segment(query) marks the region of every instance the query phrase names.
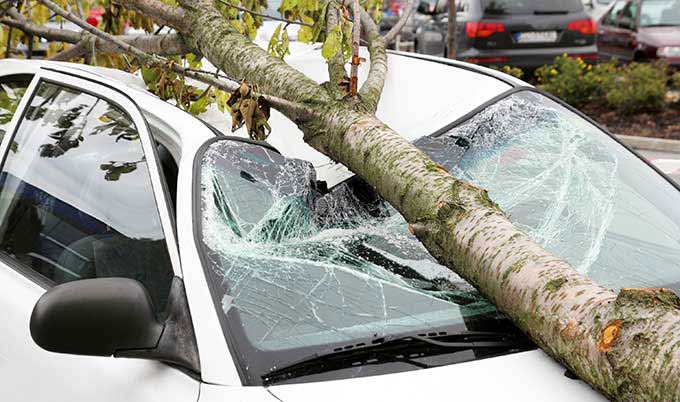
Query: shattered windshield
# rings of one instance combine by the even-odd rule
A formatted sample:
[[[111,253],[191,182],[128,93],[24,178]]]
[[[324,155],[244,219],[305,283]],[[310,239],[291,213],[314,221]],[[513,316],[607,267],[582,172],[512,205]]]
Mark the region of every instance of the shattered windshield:
[[[403,334],[452,334],[470,331],[506,332],[512,327],[508,320],[458,276],[436,262],[408,231],[406,221],[356,176],[329,190],[316,179],[313,167],[304,161],[287,159],[268,147],[230,139],[222,139],[209,144],[199,156],[200,204],[199,233],[205,265],[225,330],[246,383],[255,384],[266,373],[310,356],[351,349]],[[438,136],[423,137],[414,143],[457,177],[486,188],[514,222],[539,243],[600,283],[611,288],[669,285],[679,282],[680,233],[678,211],[680,195],[667,181],[592,124],[544,96],[530,91],[510,95],[462,124]],[[408,363],[378,365],[384,369],[353,367],[319,379],[343,378],[413,369]],[[438,359],[438,364],[450,364],[489,356],[488,352],[469,350]]]

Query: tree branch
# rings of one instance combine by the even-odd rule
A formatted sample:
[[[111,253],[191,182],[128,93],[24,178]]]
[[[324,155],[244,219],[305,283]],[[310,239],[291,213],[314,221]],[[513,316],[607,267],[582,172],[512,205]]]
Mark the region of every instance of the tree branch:
[[[370,56],[370,68],[368,77],[362,86],[358,93],[362,102],[369,111],[375,112],[383,90],[387,72],[387,61],[386,44],[384,39],[381,35],[377,26],[369,14],[362,7],[358,7],[361,15],[360,19],[363,30],[364,30]],[[349,4],[354,10],[354,4],[353,0],[346,0],[345,4]]]
[[[91,41],[87,39],[83,39],[71,47],[58,53],[48,60],[55,61],[66,61],[81,58],[88,54],[91,50]]]
[[[88,54],[92,46],[92,36],[85,32],[79,32],[63,29],[56,29],[38,25],[32,22],[22,15],[14,8],[7,11],[7,16],[0,18],[0,23],[22,31],[27,34],[41,37],[51,41],[55,41],[76,44],[85,41],[89,44],[89,49],[81,54]],[[162,55],[180,55],[192,52],[192,49],[187,46],[182,37],[178,34],[168,34],[166,35],[120,35],[113,37],[123,42],[136,47],[146,52]],[[120,48],[107,40],[97,38],[95,44],[96,48],[102,52],[115,53],[120,53]],[[70,52],[75,54],[75,50]]]
[[[268,53],[243,35],[235,30],[219,11],[211,0],[179,0],[182,6],[188,14],[188,20],[193,28],[191,35],[192,39],[201,54],[229,76],[251,83],[257,83],[259,90],[275,97],[287,99],[295,103],[306,104],[316,104],[329,100],[329,94],[325,91],[314,81],[299,71],[292,68],[282,60]]]
[[[403,29],[406,23],[412,14],[413,12],[413,6],[416,0],[409,0],[405,6],[405,10],[400,17],[397,22],[384,36],[384,40],[386,44],[390,44],[395,40],[397,36]]]
[[[349,92],[350,96],[357,96],[358,90],[358,71],[360,62],[359,51],[361,32],[361,11],[362,9],[359,4],[359,0],[353,0],[353,19],[352,42],[352,53],[350,77],[350,90]]]
[[[186,34],[190,33],[192,29],[187,13],[181,8],[169,5],[159,0],[113,0],[118,4],[126,8],[140,13],[150,18],[160,25],[168,26]]]
[[[339,50],[327,63],[327,67],[329,75],[329,90],[338,98],[344,97],[345,93],[341,89],[343,86],[345,89],[349,79],[345,66],[345,61],[343,57],[342,51]],[[327,7],[326,22],[326,32],[332,32],[340,23],[340,12],[336,4],[331,1]]]

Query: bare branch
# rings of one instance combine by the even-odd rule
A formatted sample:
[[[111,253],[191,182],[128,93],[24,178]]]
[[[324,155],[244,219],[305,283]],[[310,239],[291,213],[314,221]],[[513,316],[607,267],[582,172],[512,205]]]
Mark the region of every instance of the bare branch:
[[[361,32],[361,11],[362,9],[359,4],[359,0],[353,0],[353,20],[352,43],[352,53],[350,79],[350,88],[349,92],[350,96],[357,96],[358,88],[358,70],[360,62],[359,52]]]
[[[27,34],[41,37],[51,41],[55,41],[76,44],[86,40],[89,44],[89,49],[82,54],[89,53],[92,47],[92,36],[85,32],[77,32],[72,30],[60,29],[56,29],[38,25],[32,22],[22,15],[14,8],[7,11],[7,16],[0,19],[0,23],[22,31]],[[121,41],[136,47],[146,52],[161,55],[180,55],[192,52],[191,48],[187,46],[182,37],[178,34],[168,34],[166,35],[119,35],[114,37]],[[97,37],[95,44],[96,48],[102,52],[115,53],[120,53],[120,48],[108,41]]]
[[[330,85],[328,89],[338,98],[344,97],[349,80],[345,66],[345,61],[342,52],[338,51],[329,61],[328,59],[327,67],[329,75],[329,81]],[[326,32],[332,32],[340,23],[340,11],[335,3],[331,2],[327,7],[326,20]],[[345,87],[345,91],[341,90]]]
[[[386,45],[384,39],[380,34],[378,27],[369,14],[362,7],[358,7],[360,14],[360,22],[365,34],[370,55],[370,68],[368,77],[362,86],[358,93],[361,100],[368,110],[375,112],[382,93],[387,72],[387,62]],[[355,12],[354,0],[345,0],[345,4],[350,5]]]
[[[384,40],[386,44],[390,44],[395,40],[397,36],[403,29],[409,18],[411,17],[415,0],[409,0],[405,6],[405,10],[400,17],[397,22],[384,36]]]

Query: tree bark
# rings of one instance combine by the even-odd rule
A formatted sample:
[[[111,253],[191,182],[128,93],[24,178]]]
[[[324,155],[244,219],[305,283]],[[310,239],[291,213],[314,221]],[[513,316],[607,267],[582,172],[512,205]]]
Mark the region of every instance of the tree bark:
[[[448,14],[447,33],[447,57],[451,59],[456,59],[457,53],[457,8],[455,0],[449,0]]]

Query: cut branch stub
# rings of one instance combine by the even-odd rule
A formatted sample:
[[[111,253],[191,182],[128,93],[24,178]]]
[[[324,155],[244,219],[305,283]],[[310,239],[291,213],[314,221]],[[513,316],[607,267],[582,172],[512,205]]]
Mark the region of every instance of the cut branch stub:
[[[255,88],[243,83],[239,88],[232,93],[227,105],[229,106],[232,119],[232,132],[237,130],[245,124],[250,138],[254,140],[265,141],[271,132],[271,128],[268,123],[271,108],[269,102],[262,96],[257,96]]]

